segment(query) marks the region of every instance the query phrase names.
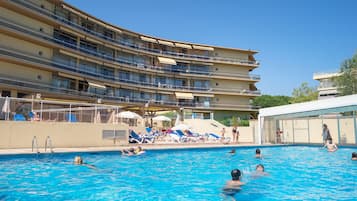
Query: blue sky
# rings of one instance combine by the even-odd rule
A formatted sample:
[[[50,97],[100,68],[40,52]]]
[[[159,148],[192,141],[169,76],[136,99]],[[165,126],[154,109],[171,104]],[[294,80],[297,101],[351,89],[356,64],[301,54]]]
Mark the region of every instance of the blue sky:
[[[343,60],[352,57],[357,51],[357,0],[351,0],[220,0],[103,0],[99,1],[67,0],[65,1],[109,23],[137,32],[158,37],[181,41],[258,50],[257,58],[262,65],[251,73],[261,75],[261,80],[257,85],[263,94],[280,95],[291,95],[293,89],[298,87],[303,82],[307,82],[312,86],[319,84],[311,78],[314,72],[329,72],[338,69]]]

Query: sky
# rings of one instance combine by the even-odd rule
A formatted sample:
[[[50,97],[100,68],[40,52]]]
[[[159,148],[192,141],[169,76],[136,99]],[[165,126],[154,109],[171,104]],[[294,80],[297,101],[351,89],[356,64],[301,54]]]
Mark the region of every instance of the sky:
[[[308,82],[310,86],[317,86],[318,82],[312,79],[313,73],[338,71],[342,62],[357,53],[357,0],[209,0],[93,0],[89,1],[79,0],[64,0],[68,3],[90,14],[111,24],[133,31],[161,38],[188,42],[255,50],[260,52],[254,56],[260,63],[260,67],[251,72],[261,76],[261,80],[257,85],[263,94],[276,95],[291,95],[294,88],[298,88],[303,82]]]

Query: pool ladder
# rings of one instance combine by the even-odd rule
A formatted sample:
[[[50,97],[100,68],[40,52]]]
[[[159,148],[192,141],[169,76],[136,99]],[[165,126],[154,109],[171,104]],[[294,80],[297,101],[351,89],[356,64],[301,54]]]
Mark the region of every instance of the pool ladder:
[[[47,148],[51,149],[50,150],[50,153],[53,153],[53,150],[52,141],[50,137],[51,136],[47,136],[45,143],[45,152],[47,152]]]
[[[32,140],[32,151],[33,153],[35,148],[37,152],[37,154],[41,153],[39,151],[37,138],[35,135]]]

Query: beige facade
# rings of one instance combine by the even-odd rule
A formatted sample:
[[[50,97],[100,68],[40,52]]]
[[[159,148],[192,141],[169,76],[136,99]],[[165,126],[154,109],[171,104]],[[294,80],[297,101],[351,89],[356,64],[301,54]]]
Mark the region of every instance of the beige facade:
[[[0,149],[21,148],[32,148],[32,143],[35,135],[36,137],[38,146],[42,151],[45,146],[47,137],[48,135],[52,142],[52,146],[55,148],[59,148],[63,147],[67,148],[72,147],[98,147],[113,146],[127,144],[128,140],[128,126],[126,125],[103,124],[83,123],[50,122],[24,122],[0,121],[1,134],[0,137]],[[110,138],[103,138],[103,130],[112,131],[114,130],[123,132],[123,135],[115,140]]]
[[[196,44],[161,39],[137,33],[109,24],[62,1],[52,0],[28,1],[0,1],[0,20],[3,25],[0,29],[0,91],[7,95],[16,96],[20,93],[29,97],[40,92],[43,99],[67,99],[95,102],[99,99],[103,103],[120,105],[142,114],[164,110],[178,110],[182,108],[211,114],[227,112],[227,117],[232,115],[231,110],[235,111],[234,115],[257,112],[250,104],[249,100],[261,94],[254,84],[260,80],[259,76],[249,73],[260,65],[254,58],[256,51]],[[186,93],[186,97],[179,97],[175,92]],[[31,81],[31,88],[26,82]],[[143,107],[148,103],[148,107]]]

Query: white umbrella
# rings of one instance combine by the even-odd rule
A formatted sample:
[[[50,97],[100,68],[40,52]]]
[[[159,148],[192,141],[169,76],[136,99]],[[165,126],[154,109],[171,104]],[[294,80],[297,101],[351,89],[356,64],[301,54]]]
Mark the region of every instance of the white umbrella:
[[[133,112],[127,111],[123,111],[125,112],[121,112],[116,115],[116,117],[121,118],[135,119],[139,119],[143,118],[139,115]]]
[[[6,118],[8,121],[9,117],[9,113],[11,112],[10,109],[10,99],[7,97],[6,97],[3,105],[2,110],[3,113],[7,113],[7,118]]]
[[[157,116],[153,118],[152,119],[156,121],[171,121],[171,119],[165,116],[160,115],[162,116]]]
[[[173,130],[189,130],[190,128],[190,126],[184,124],[181,124],[177,125],[171,128]]]

